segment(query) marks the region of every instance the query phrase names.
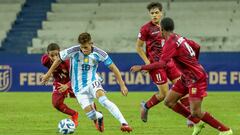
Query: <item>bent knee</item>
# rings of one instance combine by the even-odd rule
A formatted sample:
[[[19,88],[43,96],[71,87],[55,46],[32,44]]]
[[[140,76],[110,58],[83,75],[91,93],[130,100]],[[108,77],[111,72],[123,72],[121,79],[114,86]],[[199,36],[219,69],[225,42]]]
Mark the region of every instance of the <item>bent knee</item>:
[[[197,111],[191,111],[191,115],[194,117],[201,118],[201,112]]]
[[[164,105],[170,108],[173,108],[174,107],[176,103],[172,102],[168,100],[164,100]]]

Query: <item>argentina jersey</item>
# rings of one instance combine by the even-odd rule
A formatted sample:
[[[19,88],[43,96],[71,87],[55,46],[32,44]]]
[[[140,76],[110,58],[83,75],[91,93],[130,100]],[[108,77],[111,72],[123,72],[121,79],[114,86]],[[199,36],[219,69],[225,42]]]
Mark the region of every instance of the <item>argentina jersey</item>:
[[[62,51],[60,51],[60,57],[63,61],[67,59],[70,59],[70,73],[72,88],[73,89],[75,93],[80,91],[84,88],[91,84],[92,82],[97,80],[101,80],[101,79],[97,73],[98,63],[103,62],[104,62],[104,65],[107,66],[107,67],[113,63],[111,59],[106,52],[101,49],[94,46],[91,47],[93,47],[92,51],[89,55],[85,55],[82,53],[80,49],[80,45],[76,45],[76,46],[71,47]]]

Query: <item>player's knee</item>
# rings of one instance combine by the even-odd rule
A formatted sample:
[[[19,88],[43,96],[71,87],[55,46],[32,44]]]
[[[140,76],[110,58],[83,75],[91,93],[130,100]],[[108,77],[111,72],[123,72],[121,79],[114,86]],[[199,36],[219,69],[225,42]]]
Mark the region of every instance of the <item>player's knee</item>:
[[[100,96],[98,100],[99,102],[102,106],[106,107],[107,105],[108,98],[105,96],[101,96],[101,98]]]
[[[86,112],[87,117],[91,120],[96,120],[96,112],[97,111],[93,110],[91,111],[87,113]]]
[[[166,106],[170,108],[173,108],[175,105],[175,103],[174,103],[169,100],[164,100],[165,107]]]
[[[192,109],[191,114],[193,117],[201,118],[201,112],[200,112],[197,110],[193,110]]]

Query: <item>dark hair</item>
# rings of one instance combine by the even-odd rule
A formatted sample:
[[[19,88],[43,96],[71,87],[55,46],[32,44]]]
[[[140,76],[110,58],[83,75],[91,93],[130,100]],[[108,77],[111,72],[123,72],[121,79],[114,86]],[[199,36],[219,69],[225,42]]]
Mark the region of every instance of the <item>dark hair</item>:
[[[154,8],[158,8],[161,12],[162,10],[162,4],[158,2],[151,2],[151,3],[147,5],[147,7],[148,11],[149,11]]]
[[[85,32],[83,33],[81,33],[78,38],[78,42],[81,44],[85,44],[87,42],[91,41],[91,35],[89,33]]]
[[[174,23],[173,19],[169,18],[170,17],[166,17],[162,19],[160,24],[162,29],[166,30],[164,31],[173,32],[174,30]]]
[[[47,48],[47,52],[55,50],[60,50],[60,48],[58,44],[54,43],[50,43]]]

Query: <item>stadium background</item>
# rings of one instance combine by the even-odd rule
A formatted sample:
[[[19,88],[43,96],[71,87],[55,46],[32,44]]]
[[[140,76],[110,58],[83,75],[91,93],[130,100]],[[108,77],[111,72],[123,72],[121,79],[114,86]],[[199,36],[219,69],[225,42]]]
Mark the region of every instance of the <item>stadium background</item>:
[[[0,48],[0,91],[52,91],[50,86],[44,87],[39,84],[39,75],[47,71],[40,63],[41,54],[46,53],[46,47],[49,43],[54,42],[58,43],[62,48],[66,48],[76,44],[79,33],[86,31],[92,34],[94,40],[98,45],[109,53],[122,72],[125,80],[129,86],[129,90],[133,91],[157,89],[150,83],[149,76],[129,73],[129,68],[134,64],[141,64],[142,62],[136,54],[135,47],[135,43],[139,29],[143,24],[149,20],[146,8],[148,0],[56,0],[0,0],[0,39],[1,43]],[[199,1],[195,0],[169,1],[163,0],[164,14],[174,19],[176,24],[176,32],[181,34],[198,42],[201,46],[201,54],[200,61],[206,68],[209,74],[209,90],[230,91],[238,91],[240,80],[240,64],[239,60],[240,40],[240,30],[238,29],[240,22],[239,0],[214,0],[205,0]],[[114,91],[118,90],[114,77],[106,70],[100,67],[100,72],[105,80],[105,88]]]
[[[118,104],[125,116],[133,126],[135,131],[133,134],[145,134],[180,135],[191,134],[191,129],[182,128],[184,119],[179,116],[178,117],[168,109],[162,109],[164,105],[158,106],[151,111],[151,116],[147,127],[140,121],[138,115],[140,100],[147,100],[152,94],[152,92],[137,92],[142,91],[156,90],[155,86],[151,83],[149,76],[129,73],[130,65],[142,63],[135,50],[135,43],[139,29],[145,22],[149,21],[146,6],[150,0],[0,0],[0,104],[1,108],[0,115],[0,135],[32,135],[55,134],[56,125],[59,120],[66,117],[65,115],[58,113],[51,106],[51,94],[48,92],[52,91],[51,81],[47,87],[40,84],[40,77],[46,70],[40,63],[41,56],[45,51],[46,46],[52,42],[58,43],[63,49],[76,44],[79,33],[86,31],[92,34],[93,40],[97,43],[99,47],[107,51],[121,71],[128,87],[131,92],[128,97],[123,100],[121,96],[117,93],[109,93],[109,97]],[[200,62],[204,65],[209,75],[209,87],[208,91],[212,91],[204,103],[204,108],[214,113],[219,118],[232,127],[235,134],[240,134],[239,108],[240,58],[240,4],[239,0],[162,0],[165,15],[174,18],[176,25],[176,32],[181,34],[198,42],[201,46]],[[81,122],[76,134],[97,134],[97,131],[88,129],[94,129],[81,110],[78,104],[71,100],[66,100],[70,105],[78,109],[81,115]],[[104,79],[104,88],[109,91],[120,91],[112,74],[100,65],[100,73]],[[113,125],[118,124],[110,117],[106,119],[106,130],[105,134],[120,134],[119,130]],[[203,134],[206,135],[215,135],[216,131],[208,127]],[[104,114],[108,114],[101,107]]]

